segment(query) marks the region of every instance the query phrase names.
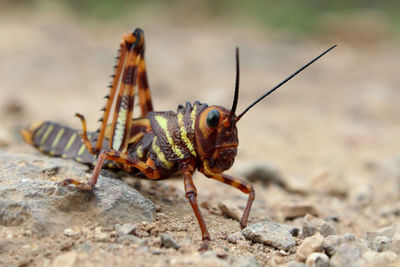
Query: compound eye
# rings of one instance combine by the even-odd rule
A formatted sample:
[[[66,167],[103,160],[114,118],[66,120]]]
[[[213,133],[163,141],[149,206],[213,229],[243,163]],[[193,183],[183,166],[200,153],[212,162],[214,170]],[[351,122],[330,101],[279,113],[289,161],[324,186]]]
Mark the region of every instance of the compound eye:
[[[218,110],[212,109],[214,110],[209,111],[206,118],[206,122],[208,126],[212,128],[216,127],[219,123],[219,120],[220,114]]]

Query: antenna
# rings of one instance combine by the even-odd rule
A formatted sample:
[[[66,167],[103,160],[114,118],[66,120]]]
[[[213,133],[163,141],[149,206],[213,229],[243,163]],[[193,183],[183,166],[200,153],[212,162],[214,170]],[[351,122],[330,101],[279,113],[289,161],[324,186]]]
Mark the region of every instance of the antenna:
[[[229,115],[228,119],[229,123],[232,119],[235,113],[238,101],[239,93],[239,78],[240,74],[239,59],[239,49],[237,46],[235,51],[236,53],[236,73],[235,90],[234,97],[232,106],[231,111]]]
[[[308,67],[327,53],[331,50],[337,46],[338,45],[334,45],[328,49],[318,56],[299,69],[287,78],[270,90],[256,100],[245,109],[242,113],[237,116],[235,120],[236,122],[239,121],[242,116],[255,105],[267,96],[271,94],[273,92],[291,79],[302,71]]]

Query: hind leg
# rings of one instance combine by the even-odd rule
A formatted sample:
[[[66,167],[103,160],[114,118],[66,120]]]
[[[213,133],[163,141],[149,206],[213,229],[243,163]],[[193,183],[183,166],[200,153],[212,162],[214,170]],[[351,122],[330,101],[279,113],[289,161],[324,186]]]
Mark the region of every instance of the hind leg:
[[[149,162],[145,162],[129,156],[123,153],[116,151],[109,151],[103,150],[99,155],[97,162],[93,171],[91,177],[87,183],[82,183],[77,180],[73,179],[66,179],[62,181],[59,185],[61,186],[74,185],[76,189],[83,191],[92,191],[96,184],[102,168],[103,164],[106,159],[129,166],[133,167],[141,171],[147,178],[152,179],[160,179],[161,173],[159,169]]]

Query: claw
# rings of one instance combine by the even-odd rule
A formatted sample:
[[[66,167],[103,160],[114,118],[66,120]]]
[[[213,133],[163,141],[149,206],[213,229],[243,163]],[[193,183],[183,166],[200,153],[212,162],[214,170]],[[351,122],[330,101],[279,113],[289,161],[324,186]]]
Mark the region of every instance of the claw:
[[[58,184],[58,186],[63,187],[70,185],[74,185],[74,186],[77,190],[89,192],[93,190],[93,186],[87,183],[82,183],[74,179],[66,179],[62,181]]]
[[[207,240],[203,240],[203,241],[199,249],[199,251],[207,251],[211,249],[210,246],[210,242]]]

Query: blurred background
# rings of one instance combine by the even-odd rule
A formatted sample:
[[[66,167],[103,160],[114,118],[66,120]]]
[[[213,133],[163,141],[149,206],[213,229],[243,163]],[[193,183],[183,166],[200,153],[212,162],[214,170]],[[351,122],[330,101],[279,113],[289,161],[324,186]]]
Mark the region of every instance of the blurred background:
[[[122,33],[140,27],[145,30],[148,74],[155,110],[175,110],[179,103],[198,101],[230,107],[233,95],[235,73],[234,48],[239,45],[241,56],[241,88],[238,111],[242,110],[256,98],[333,44],[338,44],[337,48],[247,113],[238,125],[240,144],[237,162],[265,160],[278,167],[285,174],[307,180],[322,169],[332,169],[345,173],[349,183],[366,183],[375,179],[370,169],[400,154],[399,132],[400,60],[399,38],[400,30],[400,1],[379,1],[354,0],[350,1],[238,1],[194,1],[172,0],[167,1],[89,0],[22,0],[2,1],[0,13],[0,144],[3,149],[25,153],[33,151],[21,141],[17,130],[30,122],[38,120],[54,120],[79,129],[80,123],[73,116],[76,111],[85,114],[91,130],[97,130],[103,100]]]

